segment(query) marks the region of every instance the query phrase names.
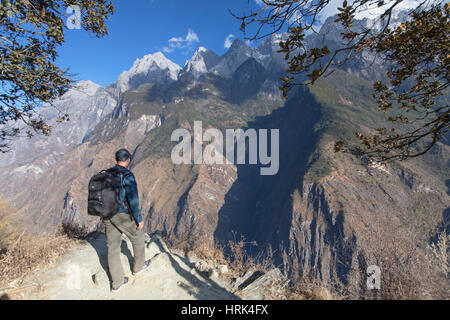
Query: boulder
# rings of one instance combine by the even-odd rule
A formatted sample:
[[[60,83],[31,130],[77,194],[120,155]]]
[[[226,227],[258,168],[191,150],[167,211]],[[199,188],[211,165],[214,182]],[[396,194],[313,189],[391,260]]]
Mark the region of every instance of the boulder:
[[[242,294],[244,298],[253,300],[274,299],[279,299],[283,297],[286,288],[289,283],[289,281],[281,272],[278,268],[274,268],[269,271],[263,275],[260,276],[252,282],[247,284],[242,290]]]

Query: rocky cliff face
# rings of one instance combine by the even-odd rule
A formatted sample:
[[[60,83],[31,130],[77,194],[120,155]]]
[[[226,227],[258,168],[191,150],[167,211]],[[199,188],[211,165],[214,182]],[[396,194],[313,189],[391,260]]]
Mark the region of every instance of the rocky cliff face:
[[[51,105],[42,107],[38,112],[53,128],[50,136],[35,135],[31,139],[24,137],[16,139],[11,145],[11,150],[2,156],[0,164],[2,168],[2,178],[0,182],[1,193],[7,198],[22,190],[25,184],[32,183],[63,158],[64,154],[79,145],[90,134],[92,129],[116,107],[117,102],[115,98],[102,87],[90,81],[80,81],[76,86]],[[69,121],[58,123],[56,117],[69,113]]]
[[[328,134],[335,131],[331,125],[323,129],[324,113],[332,113],[324,107],[315,92],[300,91],[284,106],[270,113],[261,101],[256,109],[260,116],[246,124],[251,128],[280,128],[280,172],[275,176],[260,177],[259,166],[243,165],[174,165],[169,158],[173,143],[169,142],[171,131],[180,127],[192,130],[193,119],[204,119],[204,129],[213,124],[233,120],[228,124],[240,127],[243,122],[241,112],[231,113],[232,105],[211,93],[207,100],[190,99],[188,93],[182,102],[148,101],[146,93],[153,88],[142,87],[133,94],[127,94],[111,117],[102,121],[88,141],[65,155],[63,159],[38,181],[48,187],[31,195],[27,191],[16,198],[16,205],[33,217],[36,224],[51,226],[63,222],[93,231],[98,227],[98,219],[86,216],[87,182],[94,173],[113,164],[112,153],[119,147],[124,146],[134,151],[133,171],[138,181],[142,211],[144,215],[148,232],[163,231],[173,243],[218,242],[224,244],[243,236],[247,242],[256,241],[257,247],[248,245],[247,251],[255,255],[269,255],[293,279],[309,274],[323,281],[338,280],[348,285],[361,283],[361,271],[367,266],[387,237],[419,249],[426,244],[434,229],[443,221],[448,199],[442,179],[427,167],[427,161],[420,161],[403,166],[383,167],[370,167],[346,155],[332,156],[332,140],[327,139]],[[354,99],[343,90],[341,96],[332,94],[342,103],[334,108],[340,108]],[[147,105],[146,111],[158,115],[132,114],[142,104]],[[448,155],[448,150],[443,145],[435,157],[443,161]],[[344,119],[338,119],[334,125],[344,126]],[[323,92],[327,87],[323,84],[316,91]],[[192,107],[200,113],[192,115]]]
[[[61,154],[57,161],[25,188],[2,189],[13,194],[13,204],[40,226],[50,229],[62,222],[91,231],[97,229],[99,220],[86,215],[87,182],[92,175],[113,164],[113,153],[123,146],[133,152],[134,158],[131,168],[138,182],[141,208],[148,232],[163,231],[173,243],[219,242],[224,245],[243,236],[247,242],[255,241],[257,246],[249,245],[245,248],[249,254],[267,256],[294,280],[309,274],[322,281],[338,281],[359,290],[366,266],[377,261],[377,253],[389,243],[402,243],[401,250],[416,250],[420,254],[437,228],[448,220],[449,197],[444,183],[448,180],[448,145],[439,144],[427,157],[403,164],[393,164],[387,167],[372,167],[348,155],[333,154],[333,142],[338,138],[351,140],[354,132],[376,126],[383,121],[371,98],[371,83],[364,80],[382,72],[376,65],[365,75],[358,72],[358,65],[346,67],[309,89],[298,89],[286,102],[280,98],[277,81],[283,62],[275,52],[276,43],[284,34],[262,42],[258,48],[252,48],[237,40],[226,54],[218,58],[200,49],[177,76],[171,76],[171,68],[160,67],[169,77],[142,78],[134,84],[127,77],[130,90],[122,92],[117,106],[85,135],[82,143]],[[203,128],[227,128],[280,129],[280,170],[275,176],[260,176],[260,165],[174,165],[169,157],[175,142],[171,142],[171,133],[179,127],[192,132],[195,119],[203,121]],[[142,75],[152,74],[143,69]],[[323,31],[327,37],[333,34]]]

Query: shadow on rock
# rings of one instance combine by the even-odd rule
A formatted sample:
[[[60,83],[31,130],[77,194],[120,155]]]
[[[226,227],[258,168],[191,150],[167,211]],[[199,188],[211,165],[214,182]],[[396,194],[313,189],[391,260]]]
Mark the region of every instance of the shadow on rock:
[[[95,232],[86,239],[86,240],[95,250],[98,256],[99,260],[101,266],[108,276],[110,282],[112,280],[109,272],[108,261],[108,255],[107,245],[105,239],[104,234],[99,232]],[[133,255],[128,247],[125,239],[122,239],[121,244],[121,253],[126,256],[130,266],[131,267],[133,263],[134,259]]]
[[[158,235],[153,234],[150,241],[156,244],[159,248],[162,254],[167,254],[167,255],[174,270],[192,286],[190,287],[184,283],[179,283],[178,285],[189,293],[189,294],[197,299],[201,300],[214,299],[211,296],[211,291],[215,292],[224,299],[240,300],[241,298],[223,288],[202,273],[196,273],[203,279],[200,280],[183,268],[180,265],[173,256],[174,254],[169,251],[162,239]],[[191,264],[183,257],[176,255],[176,257],[182,260],[187,265]],[[194,290],[198,288],[198,291]]]

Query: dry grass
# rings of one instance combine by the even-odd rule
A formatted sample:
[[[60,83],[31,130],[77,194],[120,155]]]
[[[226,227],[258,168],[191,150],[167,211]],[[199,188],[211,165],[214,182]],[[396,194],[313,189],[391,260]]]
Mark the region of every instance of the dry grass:
[[[313,282],[298,282],[291,287],[287,289],[286,299],[291,300],[342,300],[342,297],[334,293],[333,294],[333,290],[328,288],[317,285]]]
[[[270,256],[262,256],[254,257],[249,255],[246,249],[246,247],[259,245],[255,241],[247,242],[245,238],[241,235],[238,240],[236,233],[232,233],[234,234],[234,240],[228,242],[228,246],[226,248],[229,253],[227,257],[227,261],[232,267],[233,272],[238,275],[243,273],[252,268],[253,268],[264,273],[271,269],[273,266]]]
[[[28,286],[24,282],[25,277],[35,272],[52,264],[65,252],[79,243],[79,241],[68,235],[62,227],[54,234],[37,235],[30,233],[16,217],[10,207],[2,203],[0,206],[0,238],[1,242],[0,265],[0,299],[12,298],[16,292],[26,288]]]
[[[436,268],[436,272],[443,277],[448,279],[450,275],[450,235],[446,235],[443,231],[437,238],[437,242],[431,244],[427,246],[427,250],[426,257],[428,262]]]
[[[297,278],[286,290],[286,299],[291,300],[345,300],[349,298],[346,292],[345,287],[343,284],[336,281],[320,281],[310,275],[306,275]]]
[[[377,299],[388,300],[427,299],[448,299],[448,246],[449,238],[441,236],[438,243],[428,248],[428,254],[424,254],[410,243],[395,241],[384,241],[372,251],[371,264],[379,265],[382,271],[381,282],[381,290],[366,291],[366,274],[361,274],[359,287],[362,292],[351,292],[349,287],[345,287],[342,283],[319,282],[314,278],[307,275],[297,279],[282,292],[276,292],[270,299],[309,300]],[[254,257],[249,255],[246,249],[250,246],[257,246],[255,242],[247,242],[242,236],[230,242],[225,247],[197,236],[194,242],[191,234],[188,240],[172,244],[172,248],[182,250],[185,255],[191,255],[206,261],[213,261],[214,266],[221,264],[227,265],[229,272],[223,276],[231,280],[241,276],[248,270],[255,269],[265,273],[274,267],[270,253],[264,257]]]
[[[243,236],[238,237],[234,233],[234,240],[228,242],[227,246],[222,246],[197,234],[195,237],[191,234],[183,239],[175,242],[166,241],[170,244],[171,250],[182,251],[185,256],[193,256],[197,259],[211,262],[212,266],[225,265],[228,267],[228,273],[221,275],[229,280],[234,280],[242,275],[247,271],[252,269],[265,273],[274,268],[272,250],[267,250],[267,254],[255,257],[249,255],[246,249],[250,246],[257,246],[257,242],[247,242]],[[266,299],[277,300],[330,300],[343,299],[343,294],[334,287],[320,284],[309,278],[303,278],[292,285],[288,286],[281,290],[275,290],[267,294]],[[278,288],[277,283],[273,286]]]
[[[335,283],[331,285],[327,283],[320,283],[312,277],[298,279],[288,291],[286,299],[305,299],[320,300],[349,299],[356,300],[360,299],[375,300],[399,300],[450,299],[449,282],[449,247],[450,237],[443,233],[438,237],[437,243],[428,245],[425,249],[421,249],[414,245],[414,241],[409,242],[403,241],[393,233],[384,235],[384,239],[375,243],[372,252],[367,255],[367,265],[374,265],[379,266],[381,283],[380,289],[371,290],[367,289],[365,270],[354,270],[360,274],[360,281],[356,288],[345,286],[341,283]]]
[[[14,219],[13,216],[14,211],[4,202],[0,201],[0,254],[4,252],[10,243],[13,241],[15,232],[14,227],[14,222],[18,222],[17,219]]]
[[[248,270],[252,268],[262,272],[266,272],[271,269],[273,265],[269,256],[261,257],[253,257],[248,254],[245,248],[248,246],[257,246],[257,242],[247,242],[244,237],[240,236],[239,240],[234,234],[235,241],[231,241],[225,246],[211,240],[205,238],[200,234],[191,234],[174,242],[172,242],[166,239],[172,250],[181,251],[186,256],[190,256],[207,261],[211,261],[214,266],[225,265],[229,268],[226,277],[231,278],[238,277]]]
[[[187,251],[189,256],[189,254],[195,255],[198,259],[210,260],[217,264],[225,264],[228,266],[229,261],[224,254],[223,247],[222,247],[216,243],[212,244],[206,241],[202,242],[197,242],[192,249]]]
[[[356,299],[395,300],[449,299],[449,280],[448,237],[444,234],[438,237],[439,241],[436,244],[428,245],[424,248],[420,248],[415,245],[415,240],[411,238],[411,242],[403,241],[393,233],[385,235],[383,241],[378,241],[377,244],[370,254],[367,254],[368,259],[367,264],[379,266],[381,273],[380,275],[381,283],[380,289],[372,290],[364,290],[359,293],[352,293],[351,298]],[[366,288],[366,275],[361,271],[361,279],[360,288]]]
[[[421,249],[414,244],[418,242],[411,238],[407,238],[391,230],[378,230],[380,234],[372,238],[371,245],[366,246],[367,251],[363,252],[366,266],[375,265],[379,266],[381,271],[381,290],[367,290],[367,277],[366,270],[352,270],[360,275],[353,279],[360,281],[346,285],[336,282],[319,282],[313,277],[308,274],[295,279],[283,292],[278,291],[269,299],[310,300],[378,299],[385,300],[434,299],[449,299],[449,260],[448,256],[450,239],[445,234],[440,236],[437,243]],[[189,234],[184,239],[175,243],[167,241],[173,249],[182,251],[185,256],[191,256],[206,261],[212,267],[222,264],[228,266],[228,271],[224,276],[232,280],[241,276],[250,269],[255,269],[265,273],[274,267],[272,255],[268,254],[263,257],[256,257],[248,255],[248,247],[258,245],[253,242],[248,242],[242,237],[236,237],[225,246],[220,246],[211,239],[199,235]],[[269,254],[272,250],[266,250]]]

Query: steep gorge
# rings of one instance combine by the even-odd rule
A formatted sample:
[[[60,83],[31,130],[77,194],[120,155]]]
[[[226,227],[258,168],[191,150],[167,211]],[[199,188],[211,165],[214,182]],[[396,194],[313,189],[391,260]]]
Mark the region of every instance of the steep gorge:
[[[281,99],[278,88],[279,61],[273,57],[273,43],[265,42],[259,53],[238,40],[227,54],[219,58],[209,54],[214,62],[208,69],[196,67],[206,49],[199,50],[191,64],[187,64],[195,73],[185,70],[175,77],[176,68],[160,55],[152,55],[134,63],[135,69],[143,63],[151,66],[151,74],[139,67],[139,75],[125,73],[118,85],[108,88],[114,91],[113,98],[108,94],[110,113],[97,119],[93,128],[84,132],[79,141],[58,155],[58,159],[39,174],[35,174],[24,188],[23,181],[8,173],[3,173],[2,191],[38,230],[52,230],[61,223],[90,232],[99,229],[99,220],[86,214],[87,185],[90,177],[99,171],[113,165],[113,154],[118,148],[127,147],[133,154],[132,170],[138,182],[141,208],[147,233],[162,231],[171,242],[193,246],[199,241],[226,245],[231,240],[245,239],[247,253],[252,256],[267,256],[293,280],[309,275],[320,281],[338,281],[359,291],[367,265],[379,263],[380,255],[394,248],[401,254],[414,250],[421,256],[425,247],[438,231],[448,229],[449,197],[446,187],[448,180],[449,145],[439,143],[427,157],[401,164],[395,163],[385,166],[371,166],[349,154],[333,154],[333,144],[338,138],[352,141],[355,130],[369,130],[383,121],[372,100],[370,83],[355,75],[341,70],[310,88],[298,88],[286,102]],[[202,120],[203,128],[234,129],[280,129],[279,172],[272,176],[260,176],[260,165],[174,165],[169,157],[174,144],[170,138],[174,129],[183,128],[192,132],[195,120]],[[162,83],[146,83],[150,79],[165,79]],[[130,86],[130,90],[118,93],[119,87]],[[158,57],[158,63],[150,63],[150,57]],[[158,71],[157,65],[173,67]],[[126,82],[127,78],[134,79],[132,85]],[[372,74],[382,73],[378,68]]]

